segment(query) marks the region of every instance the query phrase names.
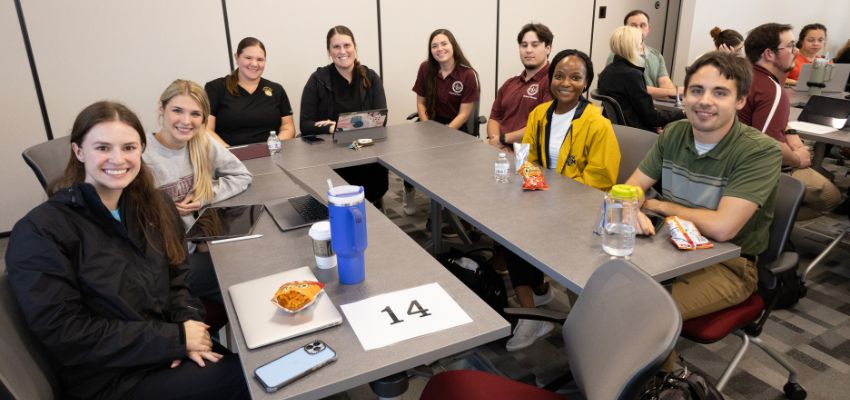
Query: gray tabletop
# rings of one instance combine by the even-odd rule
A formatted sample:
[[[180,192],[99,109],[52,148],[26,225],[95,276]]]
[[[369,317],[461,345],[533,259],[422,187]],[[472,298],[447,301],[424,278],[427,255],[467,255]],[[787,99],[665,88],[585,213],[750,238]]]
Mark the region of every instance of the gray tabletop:
[[[255,177],[259,175],[272,174],[281,172],[281,170],[276,163],[277,156],[273,156],[271,157],[264,157],[242,161],[246,167]],[[290,142],[288,141],[284,143]]]
[[[463,143],[479,141],[479,139],[456,130],[449,129],[438,123],[431,121],[408,123],[378,129],[387,129],[387,138],[375,141],[375,145],[356,150],[347,149],[347,144],[332,142],[330,135],[322,135],[325,141],[313,144],[309,144],[299,140],[290,140],[283,143],[282,152],[276,157],[278,165],[288,170],[318,166],[330,165],[335,168],[339,168],[368,163],[376,162],[379,155],[402,153]]]
[[[280,232],[268,214],[262,214],[254,232],[265,235],[258,239],[211,245],[211,252],[246,379],[253,398],[289,398],[298,399],[321,398],[490,342],[509,335],[510,325],[373,206],[367,204],[368,247],[366,251],[366,279],[361,285],[339,285],[334,274],[323,274],[315,268],[311,244],[306,228],[284,233]],[[468,314],[474,322],[370,351],[364,351],[347,320],[341,325],[311,334],[252,350],[247,348],[226,288],[232,285],[305,265],[311,266],[319,279],[328,281],[325,290],[337,306],[380,294],[433,282],[439,283]],[[336,362],[285,387],[273,394],[266,393],[252,376],[256,368],[315,339],[323,340],[337,351],[338,358]],[[222,205],[257,204],[273,199],[303,194],[303,190],[284,172],[256,176],[249,190],[227,201]],[[324,196],[327,178],[332,178],[335,184],[343,184],[342,179],[326,166],[294,171],[293,176]]]
[[[483,143],[468,143],[407,154],[381,156],[381,163],[453,212],[470,222],[485,233],[572,291],[579,293],[596,267],[609,258],[601,249],[600,239],[592,233],[604,193],[548,170],[543,173],[551,189],[547,191],[524,192],[521,188],[522,177],[514,175],[510,184],[497,184],[492,177],[498,150]],[[739,255],[741,248],[729,243],[715,243],[714,248],[694,251],[681,251],[674,249],[666,229],[652,237],[639,237],[631,260],[657,280],[663,281]]]
[[[801,138],[815,141],[819,143],[832,144],[842,146],[850,146],[850,130],[847,128],[824,134],[817,134],[798,129],[797,131]],[[803,109],[792,107],[790,111],[789,120],[792,121],[796,121],[801,113]]]
[[[786,92],[790,98],[790,102],[792,107],[796,107],[803,108],[811,95],[808,91],[797,91],[793,88],[785,88]],[[849,94],[846,92],[827,92],[819,94],[821,96],[837,98],[844,98]]]

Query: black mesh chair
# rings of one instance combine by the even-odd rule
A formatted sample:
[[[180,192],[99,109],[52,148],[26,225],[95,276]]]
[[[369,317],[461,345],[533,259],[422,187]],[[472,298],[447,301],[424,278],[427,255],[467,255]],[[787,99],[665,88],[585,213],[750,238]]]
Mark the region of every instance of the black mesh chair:
[[[617,101],[612,97],[600,94],[597,89],[593,89],[590,93],[591,98],[595,100],[600,101],[603,107],[603,114],[614,124],[621,125],[625,125],[625,118],[622,109]]]

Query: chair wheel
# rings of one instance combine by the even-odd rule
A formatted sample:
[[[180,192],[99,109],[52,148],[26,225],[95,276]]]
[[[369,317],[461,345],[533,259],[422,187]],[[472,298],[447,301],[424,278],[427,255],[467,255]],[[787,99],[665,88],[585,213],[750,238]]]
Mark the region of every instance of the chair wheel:
[[[799,383],[793,382],[787,382],[783,388],[785,394],[789,399],[794,400],[805,400],[807,396],[807,393],[803,387]]]

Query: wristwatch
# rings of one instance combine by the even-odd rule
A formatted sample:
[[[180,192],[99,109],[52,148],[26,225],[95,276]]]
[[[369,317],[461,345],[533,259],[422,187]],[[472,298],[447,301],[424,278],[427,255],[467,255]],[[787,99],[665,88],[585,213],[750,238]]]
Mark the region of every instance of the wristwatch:
[[[506,137],[505,133],[500,133],[499,136],[499,143],[503,145],[507,145],[506,138]]]

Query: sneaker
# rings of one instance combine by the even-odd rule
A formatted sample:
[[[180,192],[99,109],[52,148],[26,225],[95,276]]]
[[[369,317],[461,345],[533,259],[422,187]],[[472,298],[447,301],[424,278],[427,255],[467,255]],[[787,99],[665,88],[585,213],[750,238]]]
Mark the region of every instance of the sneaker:
[[[511,352],[523,349],[529,347],[539,338],[543,337],[553,330],[554,324],[550,322],[534,320],[520,319],[513,332],[513,336],[508,341],[506,345],[506,350]]]
[[[415,188],[411,187],[412,188],[403,187],[403,197],[402,201],[403,205],[403,210],[404,214],[408,216],[412,216],[416,214],[415,195]]]
[[[444,238],[455,238],[459,237],[458,233],[451,227],[449,226],[443,226],[441,229],[441,236]]]
[[[547,288],[547,292],[542,295],[538,295],[532,292],[533,294],[533,299],[535,307],[540,307],[548,304],[553,300],[555,296],[554,291],[551,286]]]

